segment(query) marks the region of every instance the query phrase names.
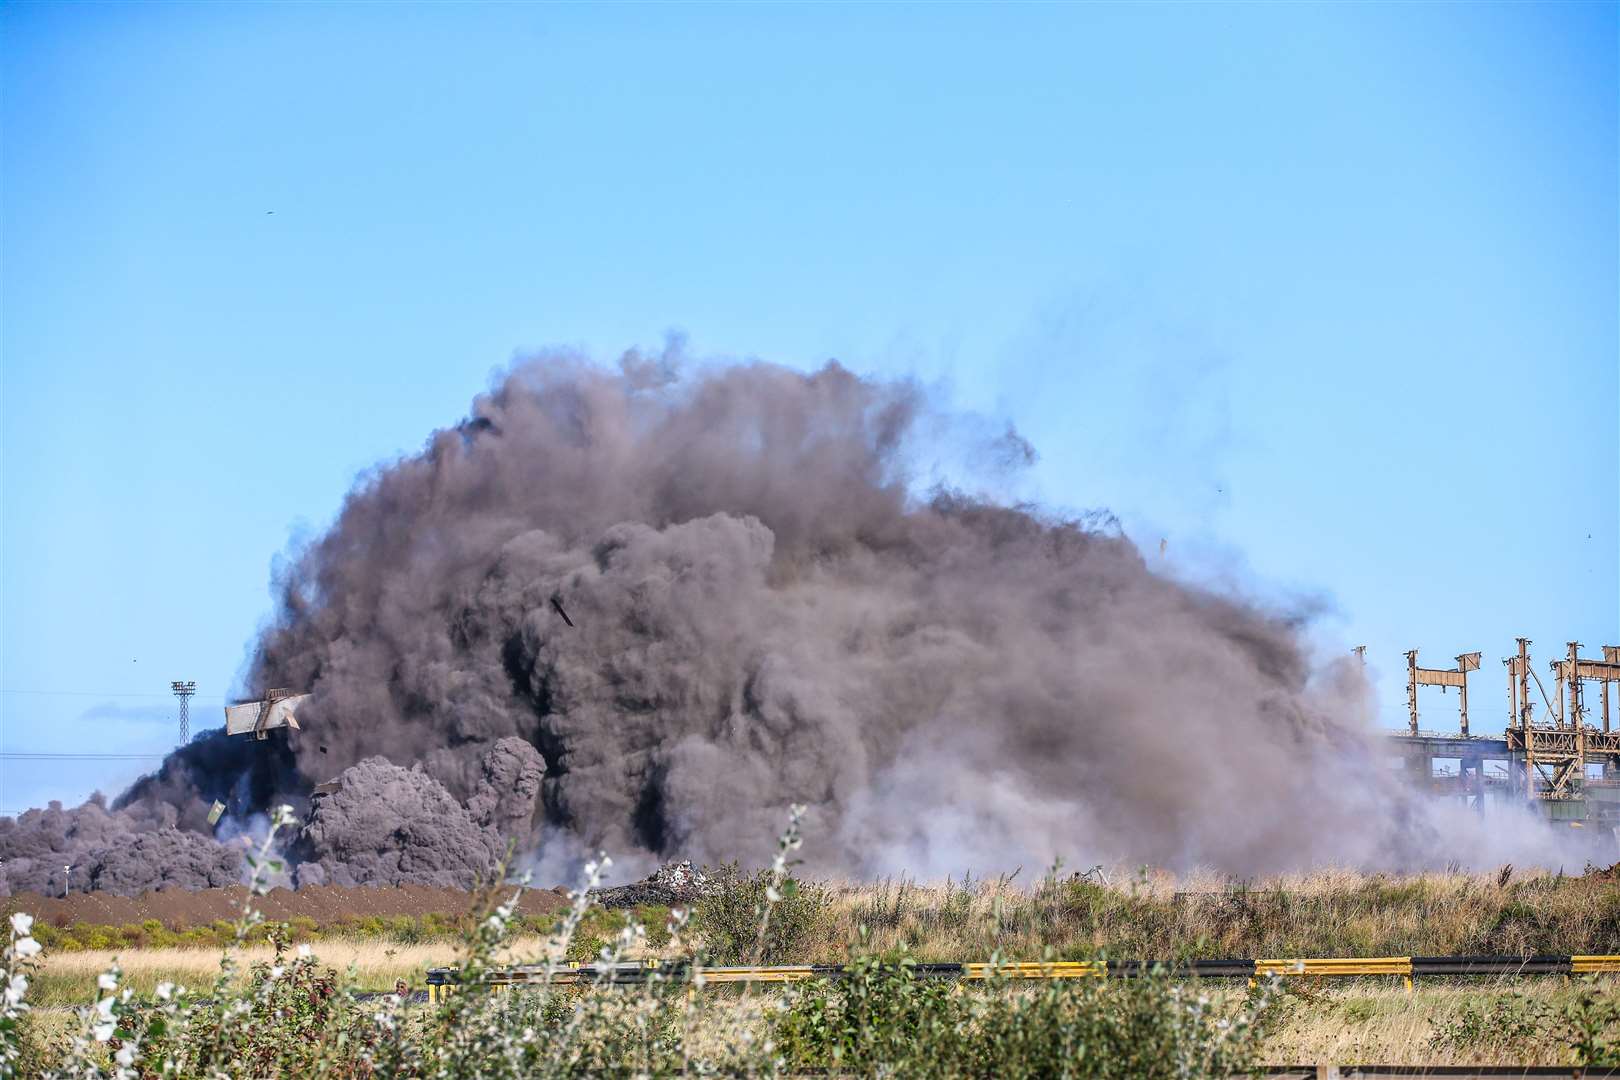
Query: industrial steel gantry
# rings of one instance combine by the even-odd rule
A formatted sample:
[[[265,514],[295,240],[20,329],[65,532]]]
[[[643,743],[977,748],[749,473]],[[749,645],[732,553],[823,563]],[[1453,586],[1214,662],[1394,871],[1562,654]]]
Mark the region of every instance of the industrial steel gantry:
[[[1535,723],[1527,683],[1533,674],[1528,653],[1529,639],[1519,638],[1517,655],[1504,660],[1509,672],[1510,722],[1504,734],[1509,750],[1523,755],[1525,763],[1523,792],[1526,796],[1557,800],[1575,797],[1584,783],[1585,766],[1590,763],[1602,763],[1606,779],[1612,776],[1620,749],[1620,734],[1611,730],[1610,684],[1620,683],[1620,646],[1603,646],[1603,661],[1581,659],[1579,642],[1567,642],[1567,658],[1548,663],[1555,678],[1555,690],[1546,710],[1551,722]],[[1583,689],[1586,681],[1599,681],[1602,695],[1601,730],[1587,723]]]
[[[1581,658],[1579,642],[1568,642],[1566,658],[1548,663],[1556,685],[1550,698],[1530,663],[1529,639],[1519,638],[1517,653],[1502,660],[1508,675],[1509,717],[1502,739],[1482,738],[1469,733],[1467,674],[1479,669],[1479,652],[1458,655],[1456,669],[1428,669],[1417,665],[1417,650],[1407,651],[1409,731],[1391,736],[1414,772],[1422,771],[1425,785],[1436,787],[1440,782],[1431,775],[1433,759],[1457,759],[1460,772],[1443,787],[1483,810],[1487,785],[1482,766],[1487,760],[1503,761],[1509,767],[1506,785],[1512,794],[1547,805],[1550,815],[1576,823],[1590,817],[1584,803],[1594,795],[1603,795],[1598,819],[1620,821],[1620,731],[1611,730],[1610,684],[1620,684],[1620,646],[1603,646],[1603,660]],[[1455,735],[1419,731],[1418,686],[1431,685],[1459,689],[1459,732]],[[1597,681],[1602,688],[1601,728],[1588,723],[1583,684]],[[1529,688],[1533,678],[1546,705],[1544,720],[1537,722]],[[1602,764],[1604,775],[1600,781],[1585,778],[1588,764]],[[1581,803],[1553,813],[1555,803]]]

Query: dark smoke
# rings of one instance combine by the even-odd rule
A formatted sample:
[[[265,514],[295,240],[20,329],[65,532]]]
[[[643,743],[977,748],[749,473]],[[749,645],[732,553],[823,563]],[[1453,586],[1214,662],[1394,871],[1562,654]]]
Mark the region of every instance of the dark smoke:
[[[242,851],[215,842],[208,834],[175,829],[173,808],[162,807],[155,816],[110,812],[97,797],[75,809],[63,809],[59,803],[25,812],[18,820],[0,819],[0,858],[5,862],[0,880],[9,892],[22,891],[61,895],[66,884],[76,891],[104,890],[127,895],[165,887],[204,888],[237,884]]]
[[[349,495],[337,524],[296,559],[279,582],[280,610],[257,646],[249,687],[311,690],[298,734],[196,741],[119,800],[123,815],[201,832],[215,797],[240,818],[283,800],[308,813],[292,851],[304,881],[465,883],[511,838],[530,853],[536,844],[712,862],[759,857],[794,803],[806,803],[814,869],[931,874],[1069,859],[1209,866],[1244,874],[1324,863],[1397,865],[1434,859],[1433,829],[1387,780],[1367,746],[1366,694],[1357,672],[1335,667],[1314,678],[1297,619],[1159,577],[1118,530],[944,492],[920,498],[908,481],[929,440],[952,428],[913,384],[864,381],[833,363],[809,375],[758,362],[681,376],[677,359],[630,356],[611,374],[563,355],[519,367],[418,455],[374,471]],[[1033,453],[1012,432],[977,449],[989,469],[1014,468]],[[343,771],[343,790],[307,805],[309,788]],[[18,831],[0,823],[0,854]]]
[[[342,772],[338,791],[315,801],[292,855],[298,862],[298,882],[344,885],[413,883],[455,887],[475,880],[506,854],[504,840],[526,846],[532,835],[544,764],[533,747],[517,738],[505,738],[484,751],[475,793],[465,806],[418,767],[407,770],[379,756],[367,759]]]

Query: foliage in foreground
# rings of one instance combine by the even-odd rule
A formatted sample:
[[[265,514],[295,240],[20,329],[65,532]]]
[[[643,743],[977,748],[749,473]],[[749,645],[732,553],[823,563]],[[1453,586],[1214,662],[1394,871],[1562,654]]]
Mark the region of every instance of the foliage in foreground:
[[[0,1077],[375,1077],[672,1076],[676,1074],[774,1076],[811,1069],[856,1076],[1228,1077],[1254,1066],[1265,1027],[1288,1007],[1272,983],[1241,999],[1155,974],[1138,980],[1056,980],[1031,988],[997,980],[976,989],[923,976],[904,948],[878,953],[863,934],[847,976],[764,994],[748,987],[704,988],[704,962],[788,959],[825,926],[827,896],[798,886],[789,875],[789,856],[799,845],[796,814],[771,868],[700,910],[705,950],[687,944],[687,913],[678,910],[653,934],[633,917],[608,923],[590,902],[602,866],[593,865],[542,955],[583,958],[586,948],[611,962],[659,937],[688,959],[639,987],[547,983],[509,993],[492,993],[478,984],[523,925],[515,914],[518,896],[494,887],[482,893],[479,918],[464,933],[459,965],[465,990],[430,1008],[396,995],[359,996],[354,975],[326,967],[283,926],[266,927],[250,906],[233,928],[213,984],[199,991],[161,983],[148,999],[136,999],[116,966],[99,977],[95,1002],[63,1034],[47,1036],[28,1008],[29,983],[42,947],[26,914],[13,917],[0,971]],[[1519,1016],[1465,1011],[1433,1035],[1435,1049],[1464,1047],[1503,1029],[1562,1039],[1566,1057],[1595,1064],[1612,1057],[1620,1003],[1592,986],[1555,1008],[1538,1006]],[[273,958],[238,971],[243,945],[269,934]],[[283,812],[254,863],[256,876],[278,869],[268,857],[276,831],[291,819]]]
[[[216,981],[203,992],[163,983],[149,1000],[137,1000],[115,967],[99,977],[96,1002],[66,1036],[45,1043],[28,1014],[28,981],[41,949],[26,915],[14,916],[0,980],[0,1077],[379,1077],[729,1074],[771,1076],[801,1068],[829,1066],[854,1075],[1223,1076],[1253,1060],[1258,998],[1229,1019],[1196,994],[1161,980],[1055,983],[1033,994],[998,986],[971,995],[917,976],[910,959],[856,955],[851,978],[803,985],[778,995],[705,991],[699,959],[639,988],[547,984],[510,993],[482,992],[477,985],[517,926],[515,894],[504,901],[489,889],[482,919],[466,935],[459,969],[467,989],[428,1009],[391,994],[365,999],[353,993],[353,980],[321,965],[307,944],[293,946],[285,927],[269,928],[276,955],[239,976],[236,958],[243,944],[266,929],[250,907],[235,926]],[[791,945],[820,904],[789,885],[788,855],[799,846],[796,814],[771,869],[749,882],[747,920],[736,906],[709,908],[710,930],[724,922],[727,957],[755,962]],[[602,867],[593,865],[545,955],[563,955],[590,918],[590,894]],[[647,931],[632,918],[599,956],[610,962],[647,939]],[[268,857],[276,830],[291,820],[283,811],[254,864],[256,875],[278,869]],[[664,931],[679,946],[687,915],[677,910]]]
[[[782,1058],[794,1065],[861,1074],[1030,1078],[1061,1076],[1108,1078],[1225,1077],[1249,1071],[1257,1062],[1259,1024],[1276,987],[1268,985],[1255,992],[1231,1015],[1224,1015],[1198,987],[1177,984],[1161,972],[1123,982],[1098,979],[1049,980],[1030,991],[993,983],[987,993],[962,994],[951,984],[918,977],[911,958],[887,959],[856,953],[845,979],[814,983],[797,993],[773,1029]]]

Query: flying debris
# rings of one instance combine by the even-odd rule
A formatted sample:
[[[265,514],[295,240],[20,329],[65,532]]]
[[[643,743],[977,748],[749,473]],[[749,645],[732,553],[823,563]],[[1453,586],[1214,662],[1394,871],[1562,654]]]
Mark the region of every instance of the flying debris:
[[[252,734],[259,739],[265,739],[269,730],[284,727],[301,730],[294,711],[310,697],[308,693],[296,693],[283,689],[272,689],[267,692],[264,699],[225,706],[226,735]]]
[[[574,623],[562,606],[560,594],[553,594],[550,599],[550,604],[554,610],[558,613],[566,624],[570,627],[575,627]]]

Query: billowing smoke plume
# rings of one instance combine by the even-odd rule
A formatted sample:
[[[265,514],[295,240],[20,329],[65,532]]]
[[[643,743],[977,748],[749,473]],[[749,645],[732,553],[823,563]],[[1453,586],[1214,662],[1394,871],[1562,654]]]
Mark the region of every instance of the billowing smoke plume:
[[[356,486],[335,526],[285,569],[276,619],[260,640],[250,679],[253,693],[281,687],[313,692],[285,740],[201,739],[119,801],[132,814],[163,804],[181,828],[199,830],[215,797],[241,816],[283,799],[304,808],[310,787],[342,773],[342,790],[317,800],[293,849],[302,880],[464,882],[509,840],[712,862],[761,856],[794,803],[807,804],[812,869],[933,874],[1070,860],[1200,864],[1245,874],[1317,863],[1408,864],[1438,857],[1428,818],[1389,781],[1367,743],[1365,688],[1353,669],[1313,673],[1295,620],[1158,576],[1119,531],[947,493],[919,496],[907,473],[922,441],[950,428],[912,384],[865,381],[834,364],[808,375],[761,363],[681,375],[675,362],[629,356],[614,373],[562,356],[520,366],[420,454],[376,471]],[[1029,448],[1011,432],[977,449],[998,468],[1029,457]]]
[[[98,796],[75,809],[65,809],[58,803],[25,813],[19,823],[0,818],[0,882],[6,892],[25,891],[61,895],[68,887],[76,891],[102,890],[125,894],[166,887],[201,888],[235,885],[239,879],[240,851],[217,843],[208,834],[174,828],[174,809],[160,805],[152,816],[136,812],[110,812]]]
[[[544,767],[538,752],[518,738],[504,738],[485,750],[475,792],[465,806],[422,770],[406,770],[379,756],[367,759],[344,771],[338,791],[315,802],[296,851],[307,858],[298,867],[298,882],[346,885],[412,883],[451,886],[468,884],[504,856],[502,838],[523,842],[530,836]]]

